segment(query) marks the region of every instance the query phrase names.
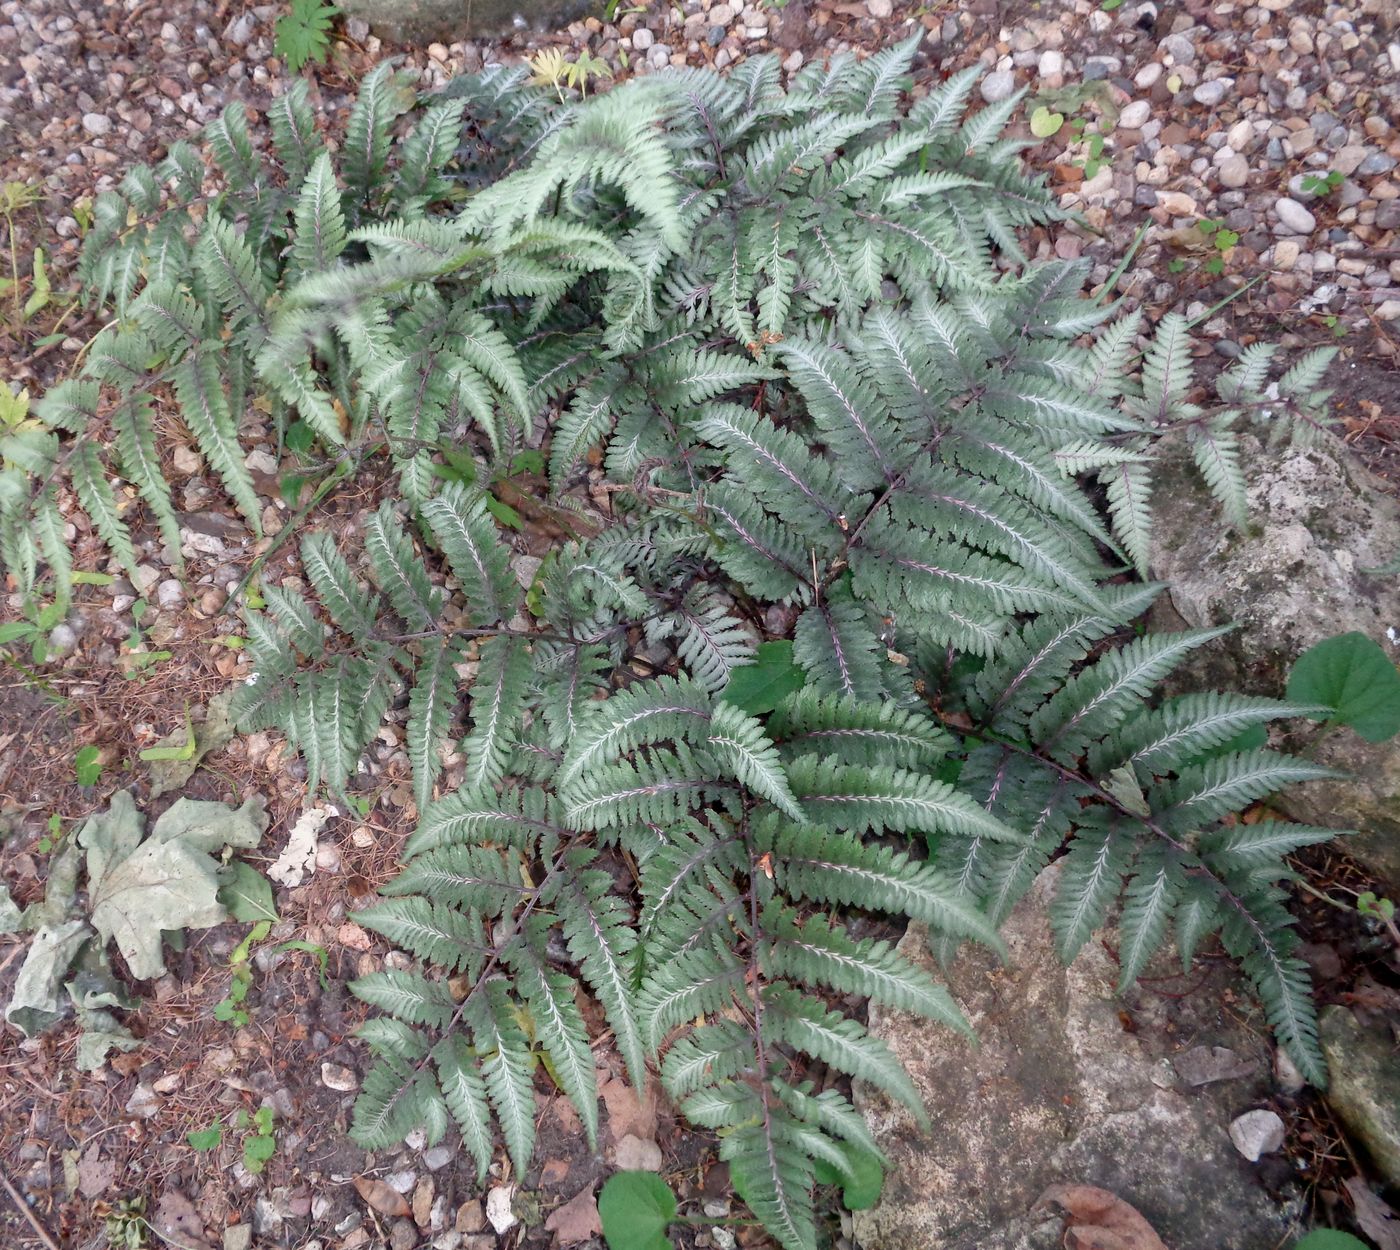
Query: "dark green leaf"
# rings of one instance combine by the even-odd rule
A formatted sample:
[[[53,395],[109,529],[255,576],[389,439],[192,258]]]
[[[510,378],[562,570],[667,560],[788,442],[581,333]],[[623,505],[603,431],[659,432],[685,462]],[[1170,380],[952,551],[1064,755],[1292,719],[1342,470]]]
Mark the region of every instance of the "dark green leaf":
[[[245,861],[237,860],[230,866],[221,884],[217,897],[233,919],[240,922],[277,921],[279,916],[275,906],[272,888],[266,878]]]
[[[288,449],[296,453],[303,453],[311,449],[315,440],[315,433],[310,425],[304,421],[298,420],[293,422],[288,426],[285,437],[285,444]]]
[[[884,1169],[877,1157],[853,1143],[843,1142],[838,1145],[847,1160],[847,1173],[843,1174],[830,1163],[819,1159],[814,1161],[814,1172],[819,1183],[841,1185],[843,1206],[849,1211],[868,1210],[878,1202],[883,1185]]]
[[[611,1250],[665,1250],[673,1245],[666,1232],[677,1211],[677,1203],[674,1195],[664,1180],[655,1173],[639,1171],[615,1173],[604,1185],[598,1200],[598,1208],[605,1238]]]
[[[90,745],[82,748],[76,753],[74,760],[75,771],[78,783],[83,786],[89,786],[96,783],[102,773],[102,765],[99,761],[99,749],[95,746]]]
[[[1292,1250],[1367,1250],[1367,1244],[1349,1233],[1326,1229],[1317,1229],[1307,1234],[1294,1246]]]
[[[754,663],[735,670],[722,695],[723,700],[752,715],[756,715],[772,711],[784,698],[802,688],[806,679],[805,671],[793,659],[793,642],[782,640],[763,643],[758,646]]]
[[[1351,727],[1368,742],[1382,742],[1400,732],[1400,673],[1382,648],[1361,632],[1352,632],[1323,640],[1298,658],[1287,682],[1288,699],[1306,704],[1322,705],[1332,709],[1331,721]]]
[[[187,1134],[187,1142],[194,1150],[202,1152],[212,1150],[219,1146],[222,1141],[223,1131],[221,1126],[216,1125],[203,1130],[191,1131]]]

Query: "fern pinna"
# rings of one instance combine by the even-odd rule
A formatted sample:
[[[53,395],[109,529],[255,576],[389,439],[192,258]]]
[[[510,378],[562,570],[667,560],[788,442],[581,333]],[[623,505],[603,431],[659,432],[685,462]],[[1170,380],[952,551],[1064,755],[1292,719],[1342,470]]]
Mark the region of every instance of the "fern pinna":
[[[968,939],[999,948],[996,927],[1050,858],[1063,859],[1054,925],[1066,958],[1116,915],[1125,984],[1172,935],[1186,960],[1215,933],[1255,983],[1282,1044],[1313,1080],[1323,1079],[1308,988],[1283,903],[1287,853],[1329,833],[1237,815],[1278,788],[1324,772],[1238,737],[1307,708],[1216,693],[1160,699],[1158,684],[1207,634],[1129,636],[1157,589],[1145,583],[1154,454],[1165,442],[1183,442],[1233,520],[1242,506],[1237,430],[1254,421],[1272,436],[1325,437],[1320,354],[1271,379],[1268,349],[1252,349],[1215,381],[1216,404],[1192,384],[1186,323],[1169,317],[1152,333],[1083,297],[1084,267],[1024,264],[1015,231],[1055,212],[1002,133],[1015,100],[965,116],[971,72],[909,101],[913,40],[873,57],[804,67],[784,91],[774,59],[749,60],[727,77],[691,70],[630,82],[587,102],[560,101],[499,66],[450,85],[397,145],[390,126],[409,102],[387,68],[367,81],[334,170],[294,93],[272,113],[281,178],[261,165],[233,112],[208,137],[229,185],[197,230],[185,207],[131,227],[131,206],[159,198],[148,174],[103,206],[83,264],[119,312],[77,380],[47,397],[42,461],[71,433],[79,494],[120,561],[133,542],[84,431],[110,418],[123,468],[174,542],[157,464],[147,455],[150,379],[170,376],[187,423],[254,523],[233,417],[256,392],[284,426],[295,417],[342,471],[385,449],[399,494],[336,535],[312,525],[299,541],[306,587],[263,580],[263,611],[246,611],[252,671],[235,704],[243,728],[278,727],[305,757],[311,786],[354,789],[360,757],[387,717],[403,722],[419,821],[399,876],[360,918],[418,961],[356,981],[354,991],[381,1011],[361,1032],[378,1057],[356,1108],[354,1136],[379,1148],[421,1126],[434,1141],[455,1130],[485,1176],[497,1120],[516,1168],[527,1166],[541,1069],[597,1133],[594,1067],[581,993],[597,999],[631,1081],[653,1068],[690,1122],[716,1133],[740,1193],[785,1248],[813,1247],[813,1179],[850,1174],[879,1151],[846,1096],[805,1079],[809,1060],[918,1104],[908,1078],[860,1019],[872,998],[967,1032],[954,1002],[870,929],[866,917],[920,921],[947,957]],[[490,488],[523,448],[548,466],[549,501],[570,532],[521,585]],[[4,514],[5,551],[34,583],[48,540],[15,537],[29,486]],[[784,693],[756,701],[738,693],[778,647]],[[197,195],[203,175],[183,149],[168,168],[176,198]]]

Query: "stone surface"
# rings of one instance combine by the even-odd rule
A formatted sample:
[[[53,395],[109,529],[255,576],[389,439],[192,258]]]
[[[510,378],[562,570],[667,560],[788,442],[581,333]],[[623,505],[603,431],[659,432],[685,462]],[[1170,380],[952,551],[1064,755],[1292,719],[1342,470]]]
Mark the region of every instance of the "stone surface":
[[[539,30],[559,29],[602,5],[585,0],[344,0],[340,7],[348,16],[365,20],[378,35],[398,41],[425,43],[439,40],[448,41],[509,34],[523,26]]]
[[[1325,1009],[1320,1016],[1320,1039],[1329,1067],[1328,1101],[1349,1130],[1363,1143],[1377,1167],[1390,1184],[1400,1185],[1400,1052],[1385,1030],[1365,1028],[1345,1007],[1335,1006]]]
[[[908,1068],[934,1126],[924,1134],[905,1110],[861,1084],[855,1098],[894,1165],[878,1208],[854,1214],[856,1243],[885,1250],[1048,1250],[1059,1245],[1060,1222],[1030,1209],[1047,1187],[1059,1183],[1085,1183],[1109,1190],[1139,1209],[1173,1250],[1260,1250],[1282,1242],[1288,1217],[1258,1186],[1227,1135],[1232,1117],[1265,1097],[1267,1065],[1260,1035],[1221,1012],[1224,979],[1182,999],[1167,1000],[1138,989],[1116,998],[1117,969],[1101,945],[1091,942],[1069,970],[1059,964],[1045,914],[1057,873],[1046,871],[1003,928],[1011,959],[1004,969],[985,951],[961,953],[946,979],[979,1037],[977,1049],[911,1016],[872,1007],[871,1028]],[[1197,1044],[1223,1045],[1254,1064],[1259,1076],[1188,1090],[1178,1083],[1169,1063],[1172,1051]],[[900,950],[939,977],[917,927],[902,940]],[[1119,1007],[1130,1013],[1137,1031],[1125,1031]]]
[[[1280,697],[1296,656],[1321,639],[1358,630],[1400,658],[1386,631],[1400,627],[1400,577],[1370,576],[1360,570],[1384,564],[1400,551],[1400,509],[1373,477],[1338,444],[1321,444],[1313,450],[1265,449],[1248,437],[1241,455],[1249,476],[1250,533],[1238,536],[1225,524],[1196,472],[1178,463],[1164,467],[1154,494],[1156,513],[1151,569],[1170,587],[1154,609],[1160,626],[1201,628],[1234,621],[1238,629],[1196,652],[1176,681],[1180,689],[1222,688]],[[1393,888],[1400,885],[1400,744],[1370,744],[1346,730],[1329,734],[1317,751],[1318,761],[1352,774],[1346,780],[1314,782],[1287,790],[1276,802],[1296,820],[1360,832],[1345,847]]]

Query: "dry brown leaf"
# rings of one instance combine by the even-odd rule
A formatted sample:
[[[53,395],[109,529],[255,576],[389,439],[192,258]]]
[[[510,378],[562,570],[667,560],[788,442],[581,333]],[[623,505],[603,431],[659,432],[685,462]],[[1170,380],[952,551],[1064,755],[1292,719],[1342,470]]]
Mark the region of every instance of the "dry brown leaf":
[[[1344,1185],[1353,1203],[1356,1221],[1364,1233],[1374,1242],[1379,1250],[1400,1250],[1400,1215],[1383,1200],[1378,1197],[1362,1177],[1358,1176],[1345,1180]]]
[[[205,1237],[205,1227],[202,1219],[188,1198],[178,1190],[168,1188],[159,1196],[151,1226],[162,1239],[187,1247],[191,1250],[214,1250]]]
[[[102,1155],[98,1143],[91,1143],[82,1154],[77,1165],[79,1191],[87,1198],[96,1198],[106,1191],[115,1178],[115,1163],[112,1159]]]
[[[595,1198],[590,1185],[579,1192],[573,1199],[554,1210],[547,1219],[545,1225],[546,1229],[554,1233],[554,1244],[561,1247],[582,1243],[602,1233],[602,1228]]]
[[[382,1180],[363,1177],[354,1177],[353,1183],[358,1193],[368,1206],[382,1214],[393,1217],[406,1217],[410,1215],[410,1207],[404,1197]]]
[[[655,1134],[657,1119],[656,1087],[649,1081],[640,1099],[634,1088],[622,1080],[615,1078],[602,1087],[600,1092],[608,1111],[608,1126],[614,1143],[630,1134],[646,1140]]]
[[[1166,1246],[1143,1216],[1130,1205],[1108,1191],[1089,1185],[1064,1184],[1049,1187],[1034,1204],[1035,1210],[1055,1203],[1068,1215],[1066,1243],[1075,1250],[1167,1250]]]

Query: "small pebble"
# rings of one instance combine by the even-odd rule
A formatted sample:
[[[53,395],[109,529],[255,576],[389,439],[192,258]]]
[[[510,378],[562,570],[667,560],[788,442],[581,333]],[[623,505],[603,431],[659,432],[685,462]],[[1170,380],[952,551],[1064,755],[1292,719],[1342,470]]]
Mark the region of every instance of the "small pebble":
[[[1234,80],[1230,78],[1219,78],[1199,84],[1193,91],[1193,98],[1195,102],[1206,107],[1215,107],[1220,104],[1233,86]]]
[[[1229,1135],[1240,1154],[1251,1162],[1256,1162],[1264,1155],[1276,1152],[1283,1144],[1286,1129],[1281,1118],[1273,1111],[1261,1109],[1244,1113],[1229,1125]]]
[[[111,131],[112,125],[111,119],[102,114],[90,113],[83,114],[82,121],[83,129],[90,135],[97,137],[107,136]]]
[[[996,71],[983,78],[979,88],[984,100],[991,105],[1006,99],[1012,95],[1016,87],[1014,74],[1009,71]]]
[[[1143,100],[1137,100],[1129,104],[1119,114],[1119,126],[1124,129],[1133,130],[1139,130],[1151,117],[1151,105],[1149,101]]]
[[[1290,233],[1309,234],[1316,228],[1316,219],[1310,211],[1297,201],[1287,198],[1281,198],[1276,202],[1275,209],[1279,219],[1279,226]]]

